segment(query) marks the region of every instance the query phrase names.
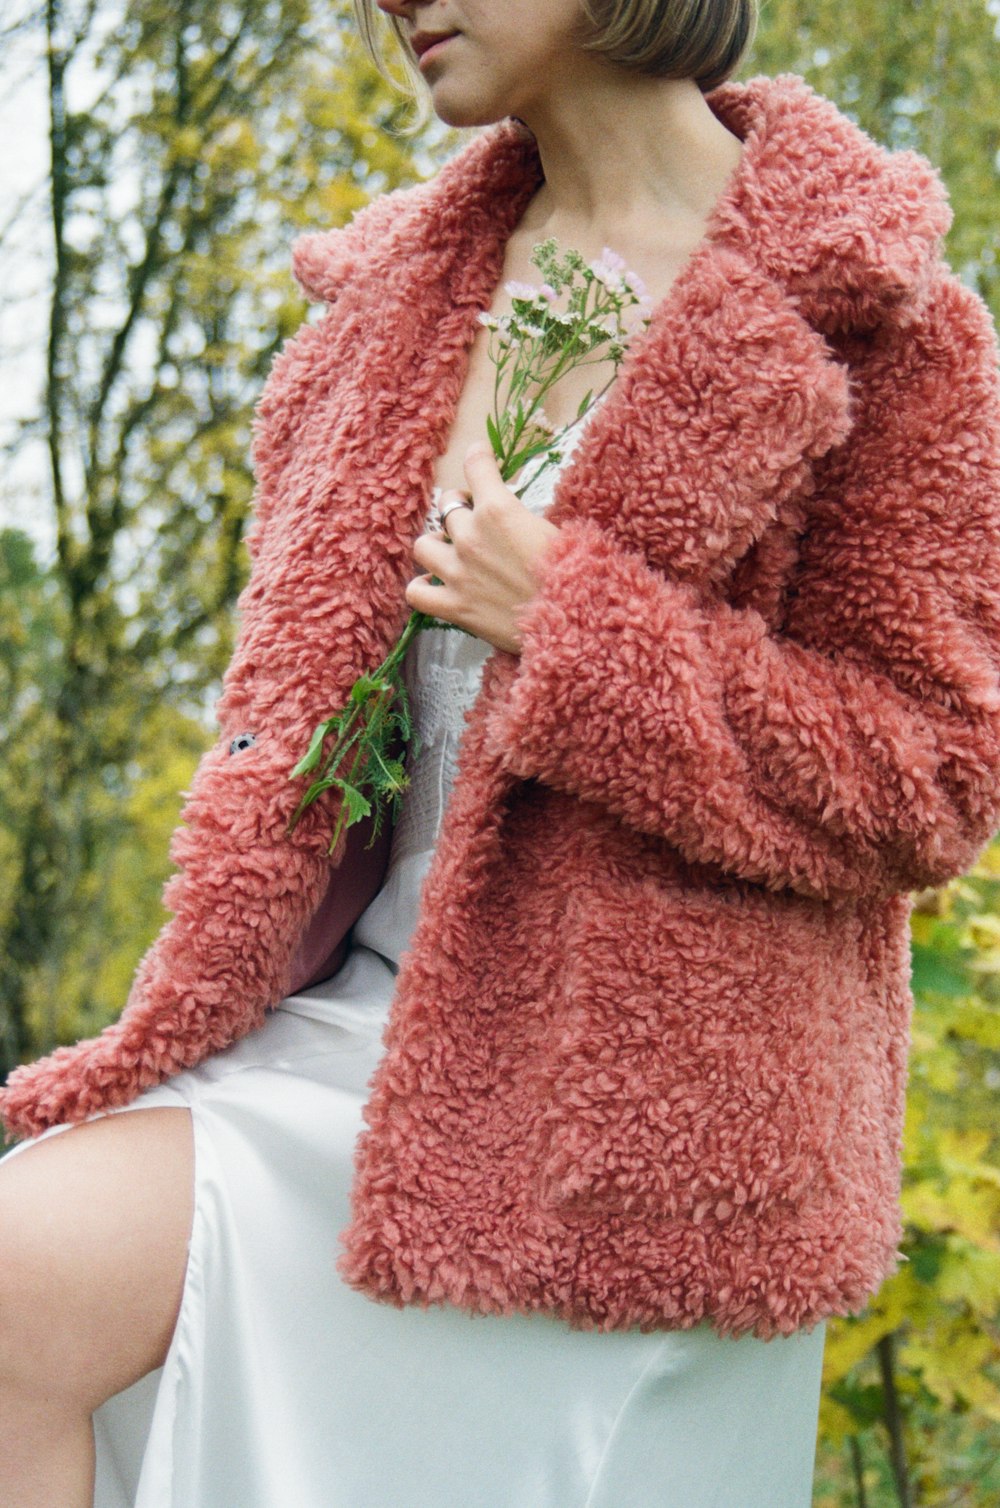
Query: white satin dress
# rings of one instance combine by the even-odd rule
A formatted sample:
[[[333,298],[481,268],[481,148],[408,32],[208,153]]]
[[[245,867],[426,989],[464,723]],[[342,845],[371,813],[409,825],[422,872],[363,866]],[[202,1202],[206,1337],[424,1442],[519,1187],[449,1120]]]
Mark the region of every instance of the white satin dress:
[[[772,1340],[721,1337],[706,1323],[687,1331],[579,1331],[548,1315],[481,1316],[451,1306],[395,1310],[351,1290],[335,1273],[338,1232],[348,1225],[352,1156],[402,953],[415,926],[420,893],[451,786],[463,712],[475,696],[490,645],[463,632],[427,629],[412,642],[404,671],[422,746],[395,831],[384,885],[355,925],[350,954],[334,979],[281,1002],[258,1031],[110,1114],[170,1104],[191,1109],[195,1150],[195,1213],[179,1319],[165,1364],[96,1411],[97,1508],[806,1508],[810,1504],[825,1324]],[[524,505],[543,513],[560,467],[549,466],[523,495]],[[564,444],[563,465],[593,412]]]

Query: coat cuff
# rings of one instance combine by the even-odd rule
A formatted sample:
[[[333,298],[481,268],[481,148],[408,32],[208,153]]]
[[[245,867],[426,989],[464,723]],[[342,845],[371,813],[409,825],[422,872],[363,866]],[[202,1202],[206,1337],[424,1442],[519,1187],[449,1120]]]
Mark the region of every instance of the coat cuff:
[[[490,710],[486,740],[494,754],[511,774],[566,786],[566,758],[609,771],[616,767],[616,751],[635,741],[635,717],[651,713],[655,689],[653,672],[643,675],[644,645],[651,635],[662,653],[671,655],[679,679],[689,676],[703,658],[702,639],[689,615],[698,603],[693,587],[657,575],[655,596],[648,591],[650,567],[643,557],[622,547],[591,519],[574,519],[561,524],[535,564],[539,591],[516,612],[522,643],[516,669],[501,700]],[[669,737],[670,718],[658,719],[658,738]]]
[[[822,653],[776,633],[751,609],[703,599],[691,584],[672,580],[588,519],[569,521],[549,540],[537,563],[538,591],[518,612],[522,653],[484,717],[484,742],[502,770],[604,806],[625,825],[669,842],[690,862],[713,865],[746,881],[826,900],[878,897],[939,883],[966,869],[993,831],[1000,798],[995,770],[999,701],[994,685],[985,688],[991,708],[979,707],[984,690],[978,662],[967,666],[964,709],[941,709],[933,698],[908,696],[879,669]],[[943,755],[960,738],[972,746],[963,790],[943,767]],[[955,642],[967,650],[971,638],[961,622],[947,620]]]

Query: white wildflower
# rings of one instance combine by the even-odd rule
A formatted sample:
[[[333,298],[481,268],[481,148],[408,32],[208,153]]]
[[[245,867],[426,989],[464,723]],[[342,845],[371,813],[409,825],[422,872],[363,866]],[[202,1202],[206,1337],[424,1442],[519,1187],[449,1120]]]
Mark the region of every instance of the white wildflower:
[[[614,293],[624,293],[625,288],[618,270],[598,258],[589,264],[589,268],[596,280],[610,291]]]
[[[512,299],[519,299],[534,302],[544,297],[538,287],[511,279],[503,286]]]

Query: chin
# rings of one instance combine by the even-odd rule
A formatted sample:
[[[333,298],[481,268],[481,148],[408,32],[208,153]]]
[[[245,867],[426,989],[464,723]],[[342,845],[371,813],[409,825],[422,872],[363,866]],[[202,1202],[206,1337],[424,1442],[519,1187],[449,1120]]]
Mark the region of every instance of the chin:
[[[500,105],[494,110],[484,106],[481,100],[471,101],[440,99],[435,97],[432,102],[435,114],[444,123],[455,128],[471,128],[490,125],[502,119],[509,113]]]
[[[460,68],[450,74],[445,66],[436,80],[428,80],[433,110],[445,124],[458,128],[471,128],[491,125],[505,118],[516,105],[509,90],[503,87],[493,90],[490,86],[489,70],[468,69],[463,75]]]

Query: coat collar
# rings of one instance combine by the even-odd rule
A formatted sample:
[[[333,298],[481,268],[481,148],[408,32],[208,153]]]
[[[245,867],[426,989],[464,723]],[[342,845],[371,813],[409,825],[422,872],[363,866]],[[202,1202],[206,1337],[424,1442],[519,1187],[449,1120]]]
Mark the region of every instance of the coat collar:
[[[815,327],[828,333],[871,328],[903,308],[923,284],[953,219],[946,189],[936,169],[917,152],[885,149],[795,73],[725,82],[705,96],[715,115],[744,141],[744,155],[708,226],[706,241],[740,252],[780,283]],[[533,135],[516,120],[509,118],[482,131],[428,181],[381,197],[358,213],[349,226],[299,237],[293,249],[294,272],[307,294],[320,300],[333,297],[370,248],[370,263],[390,282],[404,279],[411,293],[421,274],[446,278],[451,299],[480,304],[497,256],[543,176]]]
[[[669,574],[718,592],[765,528],[794,510],[813,463],[848,435],[853,420],[848,370],[824,337],[908,317],[951,216],[943,184],[925,158],[882,148],[795,74],[725,83],[705,96],[712,109],[744,142],[743,153],[695,250],[644,330],[634,335],[615,381],[559,476],[547,517],[558,526],[573,516],[591,518]],[[436,457],[446,449],[481,311],[489,305],[502,272],[506,241],[543,176],[534,137],[519,121],[509,118],[485,130],[428,181],[378,197],[345,228],[300,237],[294,249],[295,274],[312,294],[337,299],[334,330],[351,330],[337,359],[366,400],[363,418],[356,399],[347,406],[352,428],[342,436],[356,474],[338,494],[352,499],[353,539],[367,527],[372,547],[390,551],[403,588],[409,547],[424,525]],[[369,507],[377,518],[391,493],[398,491],[390,539],[380,540]]]
[[[590,519],[614,541],[706,597],[730,593],[743,563],[770,559],[777,594],[811,484],[810,466],[852,430],[851,373],[824,335],[907,317],[951,217],[943,186],[926,160],[908,152],[887,153],[794,75],[722,84],[705,98],[744,141],[744,153],[699,245],[643,333],[633,336],[614,383],[561,471],[546,516],[559,526]],[[326,630],[319,660],[303,648],[316,620],[295,612],[283,626],[294,683],[285,689],[291,740],[306,743],[318,717],[343,704],[358,673],[382,662],[410,615],[403,595],[413,570],[413,541],[424,528],[436,464],[454,423],[481,310],[493,301],[508,237],[541,177],[534,137],[512,118],[482,132],[430,180],[375,198],[347,227],[298,237],[293,266],[305,292],[337,303],[300,343],[303,359],[282,360],[261,410],[255,453],[267,467],[269,446],[296,435],[295,457],[282,482],[283,571],[302,598],[323,603]],[[517,672],[517,657],[497,649],[488,655],[477,700],[470,712],[437,865],[444,885],[483,872],[500,835],[502,805],[514,779],[489,741],[490,706],[502,706]]]
[[[699,244],[643,332],[633,336],[615,381],[558,476],[546,517],[558,526],[588,520],[664,574],[712,597],[724,596],[752,556],[786,558],[802,522],[815,462],[849,435],[853,421],[852,375],[835,335],[909,317],[950,217],[945,192],[931,165],[914,153],[887,153],[794,75],[725,83],[705,98],[744,141],[744,152]],[[283,371],[284,427],[295,432],[298,458],[285,480],[284,524],[295,544],[287,569],[303,572],[302,587],[329,603],[330,640],[325,649],[325,701],[340,706],[360,669],[380,663],[406,622],[405,587],[414,570],[412,543],[425,526],[436,461],[448,444],[481,311],[489,305],[501,276],[506,242],[541,177],[534,137],[512,118],[484,131],[429,181],[378,197],[345,228],[300,237],[293,252],[296,275],[310,294],[336,300],[320,340],[306,343],[316,375],[310,383]],[[496,650],[488,657],[473,722],[484,719],[517,670],[517,657]],[[322,711],[304,683],[300,711],[305,737]]]

